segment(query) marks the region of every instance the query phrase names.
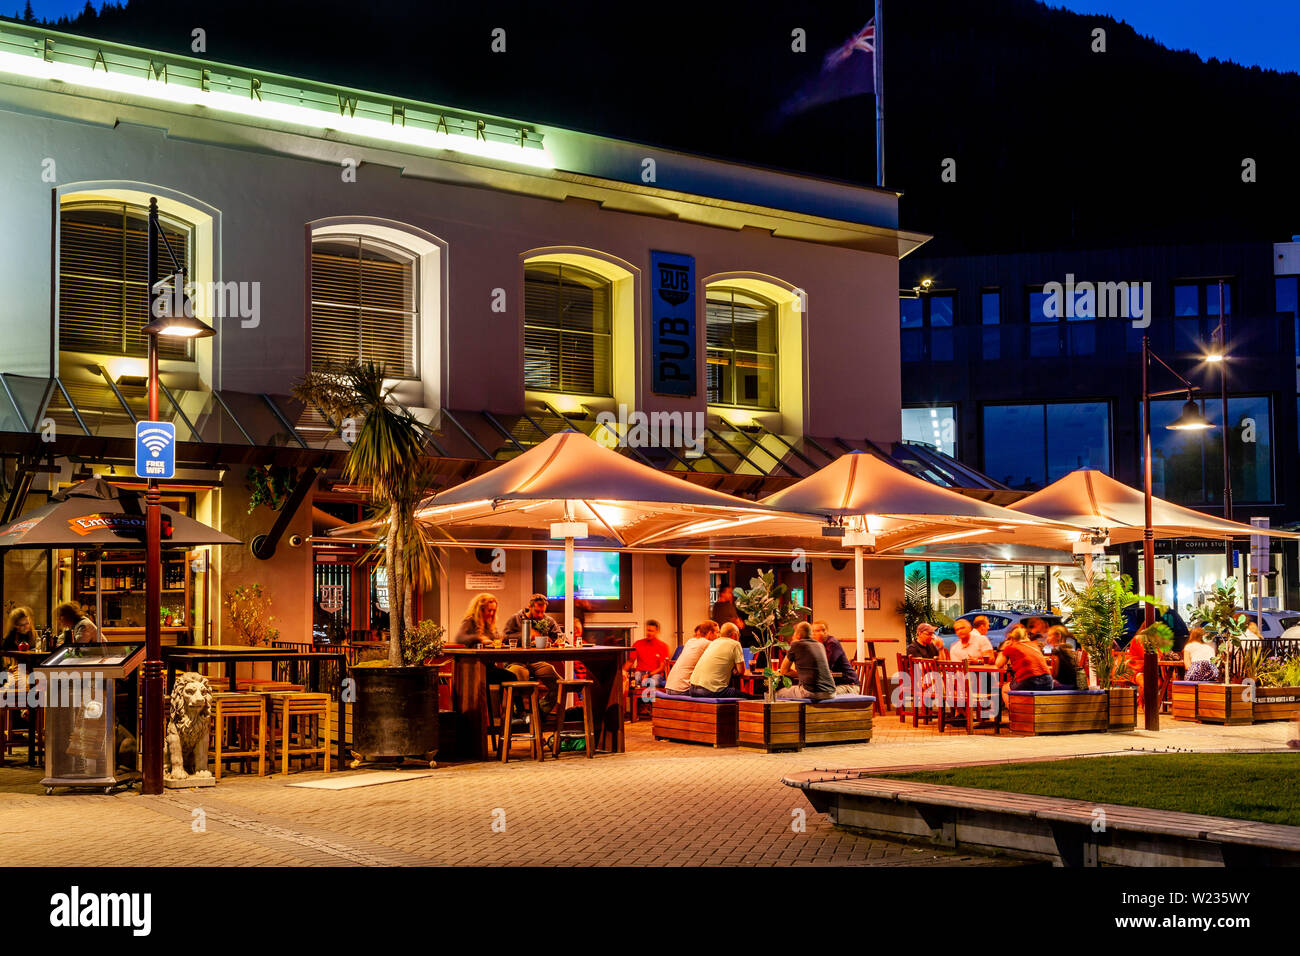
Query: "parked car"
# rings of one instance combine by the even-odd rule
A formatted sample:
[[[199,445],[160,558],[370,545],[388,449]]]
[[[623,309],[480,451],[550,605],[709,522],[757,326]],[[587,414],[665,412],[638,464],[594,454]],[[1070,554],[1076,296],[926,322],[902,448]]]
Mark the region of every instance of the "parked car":
[[[959,616],[956,620],[967,620],[973,622],[974,618],[981,616],[987,617],[989,624],[988,638],[992,646],[996,648],[1001,644],[1008,631],[1033,617],[1041,617],[1049,627],[1061,624],[1063,620],[1058,616],[1046,612],[1030,610],[1017,611],[991,610],[975,610]],[[953,626],[943,626],[938,632],[946,647],[950,647],[957,639]]]
[[[1265,641],[1282,637],[1285,631],[1293,626],[1300,625],[1300,611],[1288,610],[1272,610],[1266,609],[1262,612],[1261,621],[1261,636]],[[1247,615],[1252,622],[1256,619],[1256,611],[1237,609],[1234,613]]]

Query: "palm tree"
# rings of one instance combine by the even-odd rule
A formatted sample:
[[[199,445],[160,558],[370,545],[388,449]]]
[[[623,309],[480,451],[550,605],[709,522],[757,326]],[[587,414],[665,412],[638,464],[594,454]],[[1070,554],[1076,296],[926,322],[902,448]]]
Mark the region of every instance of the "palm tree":
[[[414,627],[413,585],[428,586],[431,575],[431,547],[413,513],[427,487],[429,472],[422,462],[425,441],[422,424],[407,410],[391,400],[382,364],[351,361],[310,371],[293,389],[294,396],[305,403],[316,405],[333,422],[336,432],[352,422],[357,428],[342,472],[348,483],[368,486],[372,504],[385,525],[383,554],[389,587],[390,665],[402,665],[403,633]]]

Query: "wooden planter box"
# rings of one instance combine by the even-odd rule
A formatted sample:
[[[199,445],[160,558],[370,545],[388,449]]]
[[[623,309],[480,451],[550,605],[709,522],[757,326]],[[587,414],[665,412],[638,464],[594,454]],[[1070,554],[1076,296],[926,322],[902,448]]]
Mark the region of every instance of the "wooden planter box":
[[[842,696],[826,701],[803,704],[803,743],[807,745],[860,742],[871,741],[874,698],[869,696]]]
[[[776,701],[771,703],[756,701],[740,701],[739,706],[737,739],[740,746],[772,752],[801,750],[803,745],[803,714],[804,704],[793,701]]]
[[[1172,703],[1171,712],[1175,720],[1195,721],[1197,705],[1197,688],[1201,686],[1200,682],[1180,681],[1173,681],[1171,685],[1172,691],[1171,699]]]
[[[1111,687],[1107,692],[1108,708],[1108,729],[1114,731],[1134,730],[1136,725],[1137,707],[1137,688],[1133,686]]]
[[[1283,687],[1255,687],[1255,700],[1252,707],[1254,721],[1283,720],[1293,720],[1300,711],[1300,687],[1287,686]]]
[[[1012,691],[1009,696],[1009,727],[1012,732],[1030,734],[1046,734],[1092,732],[1105,732],[1108,728],[1108,699],[1105,693],[1097,691],[1019,692]]]
[[[1196,716],[1199,721],[1227,725],[1243,725],[1250,724],[1254,721],[1253,706],[1246,693],[1246,685],[1200,682],[1196,689]]]
[[[655,739],[709,744],[714,747],[735,747],[737,743],[737,702],[702,698],[688,699],[655,695],[652,711],[652,733]]]

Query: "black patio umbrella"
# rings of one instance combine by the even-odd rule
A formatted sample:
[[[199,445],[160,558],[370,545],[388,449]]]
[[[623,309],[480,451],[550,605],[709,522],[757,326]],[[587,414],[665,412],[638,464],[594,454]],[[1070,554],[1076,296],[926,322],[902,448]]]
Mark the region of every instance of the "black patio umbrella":
[[[0,549],[95,548],[122,548],[143,547],[145,543],[145,503],[143,494],[114,488],[101,478],[91,478],[55,495],[47,504],[0,528]],[[241,544],[238,540],[164,506],[161,510],[161,541],[164,547]]]

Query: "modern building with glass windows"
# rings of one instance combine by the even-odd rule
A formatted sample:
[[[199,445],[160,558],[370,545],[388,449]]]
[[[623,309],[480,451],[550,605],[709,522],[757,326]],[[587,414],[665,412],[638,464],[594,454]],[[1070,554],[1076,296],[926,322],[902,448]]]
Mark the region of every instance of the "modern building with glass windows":
[[[1141,346],[1145,334],[1155,352],[1200,388],[1194,397],[1214,428],[1202,432],[1166,428],[1181,413],[1185,395],[1152,402],[1152,469],[1154,494],[1214,514],[1224,513],[1223,423],[1220,374],[1226,374],[1228,471],[1235,520],[1263,516],[1276,527],[1300,520],[1300,471],[1296,469],[1300,328],[1297,294],[1300,242],[1263,242],[1081,250],[905,260],[901,267],[900,318],[904,441],[928,444],[1014,490],[1033,491],[1079,467],[1094,468],[1141,488]],[[1210,542],[1157,542],[1157,575],[1159,595],[1183,608],[1207,585],[1227,573],[1224,547]],[[1052,585],[1045,568],[1018,576],[1002,570],[963,582],[966,605],[1050,601]],[[1264,601],[1294,608],[1300,599],[1296,548],[1275,542]],[[1114,554],[1118,564],[1136,575],[1140,558],[1133,547]],[[1168,390],[1180,384],[1157,367],[1152,370],[1151,389]],[[1226,362],[1208,360],[1226,342]]]
[[[187,590],[183,640],[225,640],[221,596],[239,582],[264,585],[283,637],[305,637],[324,610],[342,631],[367,631],[383,620],[386,588],[356,550],[324,540],[324,529],[363,517],[361,494],[338,479],[345,447],[321,413],[291,397],[305,372],[345,358],[382,363],[395,399],[425,423],[440,485],[456,483],[569,427],[596,434],[600,412],[699,413],[706,426],[703,445],[624,450],[629,455],[701,483],[757,498],[853,449],[868,450],[951,485],[981,481],[952,460],[900,445],[898,262],[928,238],[899,228],[897,192],[832,183],[259,71],[7,24],[0,31],[0,204],[5,224],[0,262],[0,452],[6,521],[42,504],[48,494],[89,473],[130,485],[134,422],[146,416],[146,208],[156,198],[165,235],[164,272],[181,274],[196,313],[217,335],[166,349],[161,356],[162,414],[177,425],[179,468],[168,502],[258,548],[214,549]],[[700,555],[686,561],[684,601],[674,609],[674,569],[661,557],[637,556],[631,613],[586,622],[614,630],[650,616],[694,622],[708,613],[710,587],[738,572]],[[49,605],[73,595],[77,554],[13,551],[5,556],[6,600],[32,605],[42,625]],[[486,569],[474,553],[453,553],[421,612],[453,628]],[[796,582],[845,633],[853,613],[828,604],[851,571],[818,561],[817,578]],[[896,630],[901,563],[872,565],[884,594],[873,630]],[[499,585],[506,610],[520,606],[535,585],[527,557],[513,554]],[[685,332],[657,319],[660,294],[692,297],[695,327]],[[657,255],[672,254],[683,284],[661,288]],[[954,333],[932,298],[920,327]]]

